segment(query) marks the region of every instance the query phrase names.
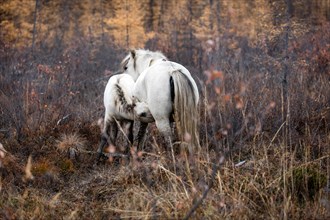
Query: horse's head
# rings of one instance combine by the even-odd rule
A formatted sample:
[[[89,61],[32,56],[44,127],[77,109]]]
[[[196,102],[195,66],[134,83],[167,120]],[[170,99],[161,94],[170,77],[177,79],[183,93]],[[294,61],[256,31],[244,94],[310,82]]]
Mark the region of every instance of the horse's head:
[[[148,105],[144,102],[136,102],[136,99],[135,102],[134,111],[135,117],[136,119],[143,122],[149,123],[154,121],[154,119],[149,109]]]
[[[140,50],[131,50],[127,56],[125,57],[121,63],[121,67],[124,74],[125,73],[131,75],[134,80],[135,81],[136,81],[140,74],[146,69],[150,66],[156,61],[160,59],[164,59],[167,60],[167,58],[160,52],[151,52],[153,51],[138,49]]]

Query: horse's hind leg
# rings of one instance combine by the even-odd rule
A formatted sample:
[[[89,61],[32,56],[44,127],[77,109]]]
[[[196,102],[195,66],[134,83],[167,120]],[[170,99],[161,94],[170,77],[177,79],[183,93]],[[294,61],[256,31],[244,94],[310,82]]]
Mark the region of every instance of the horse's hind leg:
[[[170,150],[173,151],[172,140],[172,133],[170,124],[169,120],[156,120],[156,125],[158,129],[162,135],[165,140],[166,146],[166,150]]]
[[[103,154],[103,150],[105,146],[106,146],[108,142],[107,140],[107,136],[106,136],[102,133],[101,137],[101,141],[97,152],[98,153],[97,162],[99,162],[102,156],[103,157],[107,157]]]
[[[116,121],[112,120],[106,120],[105,123],[103,131],[101,137],[101,141],[100,145],[98,149],[98,157],[97,161],[98,161],[102,158],[100,157],[106,157],[103,152],[104,148],[108,143],[108,137],[111,145],[115,145],[115,141],[117,136],[118,131],[118,127]]]
[[[133,120],[129,120],[128,122],[127,120],[128,126],[128,132],[127,137],[129,142],[127,147],[126,148],[124,152],[126,154],[128,154],[131,146],[133,145],[134,137],[133,129],[134,125],[134,121]]]
[[[110,143],[111,145],[116,146],[116,140],[118,132],[118,126],[116,121],[114,120],[112,121],[110,121],[110,131],[109,135]]]
[[[169,120],[165,120],[157,121],[156,119],[156,125],[158,129],[162,134],[165,140],[166,146],[167,153],[168,152],[170,152],[170,156],[172,157],[172,160],[175,172],[176,172],[176,163],[174,153],[174,151],[172,139],[172,133],[171,129],[170,122]]]

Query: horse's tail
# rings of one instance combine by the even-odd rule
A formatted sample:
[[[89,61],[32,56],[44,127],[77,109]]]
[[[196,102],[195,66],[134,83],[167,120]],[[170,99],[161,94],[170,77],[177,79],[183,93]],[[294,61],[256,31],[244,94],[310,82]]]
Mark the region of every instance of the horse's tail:
[[[183,73],[179,70],[176,70],[170,73],[171,77],[170,79],[171,91],[171,96],[173,101],[174,109],[174,118],[178,132],[179,137],[181,141],[188,143],[189,151],[200,147],[199,142],[198,122],[199,117],[198,110],[198,93],[193,85],[193,82]]]

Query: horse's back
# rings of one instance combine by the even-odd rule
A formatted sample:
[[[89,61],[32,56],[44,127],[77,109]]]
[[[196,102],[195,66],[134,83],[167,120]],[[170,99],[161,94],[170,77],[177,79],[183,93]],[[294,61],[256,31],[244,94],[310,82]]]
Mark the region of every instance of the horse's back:
[[[159,60],[152,65],[143,72],[140,76],[136,82],[134,90],[134,94],[140,101],[148,103],[150,111],[156,120],[159,119],[169,117],[173,112],[173,98],[175,95],[173,89],[173,85],[171,85],[171,78],[173,78],[173,74],[176,73],[184,75],[188,80],[192,86],[191,91],[191,95],[194,96],[195,103],[198,103],[199,95],[196,83],[191,76],[190,72],[183,66],[177,63],[163,60]]]
[[[134,93],[143,100],[149,103],[148,101],[149,97],[156,93],[159,100],[162,96],[171,97],[170,90],[170,83],[171,73],[177,71],[181,72],[183,74],[188,78],[191,83],[193,87],[195,97],[198,103],[199,95],[197,86],[189,71],[185,67],[178,63],[164,60],[159,60],[152,65],[143,72],[137,81],[135,86]],[[149,90],[148,95],[146,90]],[[165,100],[170,101],[168,98]],[[158,88],[161,87],[161,90]]]

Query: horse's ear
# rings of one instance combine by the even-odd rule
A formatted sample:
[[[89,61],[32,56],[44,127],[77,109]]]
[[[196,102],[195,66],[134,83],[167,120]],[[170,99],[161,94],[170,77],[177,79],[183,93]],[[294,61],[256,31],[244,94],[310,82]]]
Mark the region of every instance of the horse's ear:
[[[149,63],[149,68],[151,66],[154,61],[154,59],[151,59]]]
[[[130,52],[133,59],[134,59],[136,55],[136,51],[135,50],[131,50]]]

